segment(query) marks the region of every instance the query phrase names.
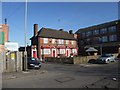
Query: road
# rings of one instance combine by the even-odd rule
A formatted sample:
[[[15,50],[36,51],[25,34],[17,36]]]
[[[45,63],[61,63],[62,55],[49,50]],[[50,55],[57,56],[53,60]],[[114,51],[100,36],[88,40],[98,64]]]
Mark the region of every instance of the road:
[[[104,64],[83,64],[79,65],[67,64],[49,63],[42,63],[42,66],[40,70],[30,70],[26,72],[7,73],[3,73],[3,80],[2,87],[5,88],[118,88],[118,62],[112,62],[114,63]]]

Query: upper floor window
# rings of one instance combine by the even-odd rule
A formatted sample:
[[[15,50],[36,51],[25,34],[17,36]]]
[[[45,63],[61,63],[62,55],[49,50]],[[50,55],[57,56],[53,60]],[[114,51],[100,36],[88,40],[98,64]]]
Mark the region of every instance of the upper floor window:
[[[85,37],[85,32],[83,32],[82,35],[82,37]]]
[[[112,26],[108,28],[108,31],[111,32],[115,32],[116,30],[116,26]]]
[[[0,25],[0,29],[2,29],[2,25]]]
[[[99,30],[94,30],[93,33],[94,35],[98,35],[99,34]]]
[[[71,44],[74,45],[74,41],[71,41]]]
[[[55,44],[55,39],[52,39],[52,43]]]
[[[48,38],[44,38],[44,42],[45,44],[48,43]]]
[[[100,33],[103,34],[107,33],[107,28],[102,28],[101,30],[100,28]]]
[[[95,42],[93,43],[101,43],[101,38],[99,37],[95,37],[94,40]]]
[[[103,36],[102,38],[102,42],[108,42],[108,37],[107,36]]]
[[[91,36],[92,34],[91,30],[90,32],[89,30],[87,33],[86,31],[86,36]]]
[[[66,44],[69,44],[69,40],[66,40]]]
[[[109,37],[109,41],[117,41],[117,35],[110,35]]]
[[[64,40],[61,40],[61,44],[64,44]]]
[[[58,42],[58,44],[64,44],[64,40],[63,39],[59,39]]]

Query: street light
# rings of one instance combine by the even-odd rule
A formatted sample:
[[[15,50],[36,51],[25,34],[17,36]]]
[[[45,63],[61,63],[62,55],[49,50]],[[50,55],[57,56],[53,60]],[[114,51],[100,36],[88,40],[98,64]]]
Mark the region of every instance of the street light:
[[[100,55],[102,55],[102,37],[98,37],[100,38]]]
[[[25,22],[24,29],[24,42],[25,46],[24,59],[24,69],[26,72],[27,68],[27,57],[26,44],[26,36],[27,24],[27,0],[26,0],[25,5],[25,20],[24,24]]]

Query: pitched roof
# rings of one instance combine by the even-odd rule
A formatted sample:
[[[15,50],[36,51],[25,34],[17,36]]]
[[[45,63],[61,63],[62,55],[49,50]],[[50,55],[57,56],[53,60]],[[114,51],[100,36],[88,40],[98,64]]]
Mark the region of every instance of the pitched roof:
[[[91,47],[87,49],[86,52],[90,52],[95,51],[93,52],[99,51],[93,47]]]
[[[41,29],[38,33],[38,37],[43,37],[50,38],[63,39],[75,40],[74,36],[72,35],[74,34],[70,34],[66,31],[58,30],[47,28],[41,28]]]

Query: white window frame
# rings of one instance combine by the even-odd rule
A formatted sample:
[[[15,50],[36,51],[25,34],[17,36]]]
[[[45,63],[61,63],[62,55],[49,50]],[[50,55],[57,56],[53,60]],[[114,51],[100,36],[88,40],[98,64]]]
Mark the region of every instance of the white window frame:
[[[65,54],[65,52],[66,54],[65,49],[60,49],[60,54]]]
[[[52,43],[55,44],[56,39],[52,39]]]
[[[74,41],[71,41],[71,44],[74,45]]]
[[[66,44],[69,44],[69,40],[66,40]]]
[[[61,40],[61,44],[64,44],[64,40],[62,38]]]
[[[47,54],[51,54],[51,50],[49,49],[43,49],[43,53],[44,55]]]
[[[59,39],[58,42],[58,44],[64,44],[64,40],[63,39]]]
[[[47,44],[48,42],[48,38],[43,38],[44,44]]]

